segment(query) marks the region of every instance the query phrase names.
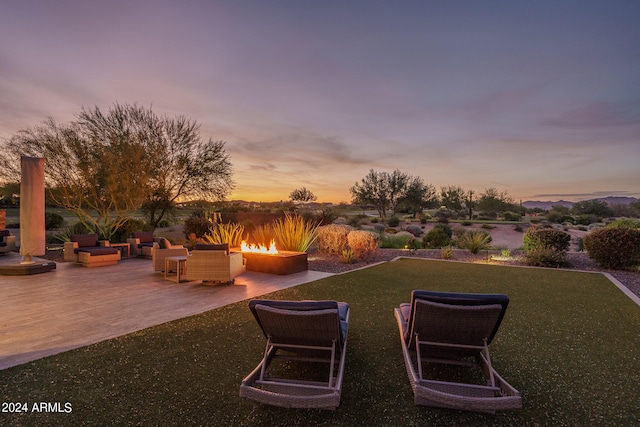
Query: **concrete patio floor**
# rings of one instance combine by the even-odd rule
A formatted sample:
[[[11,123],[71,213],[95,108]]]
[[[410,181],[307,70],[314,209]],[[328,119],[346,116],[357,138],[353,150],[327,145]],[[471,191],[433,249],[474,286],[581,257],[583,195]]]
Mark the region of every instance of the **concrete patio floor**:
[[[153,272],[150,260],[136,258],[121,260],[117,265],[93,268],[86,268],[70,263],[58,263],[55,271],[27,276],[0,276],[0,370],[61,352],[95,343],[173,320],[197,314],[232,303],[323,278],[333,274],[310,270],[285,276],[247,272],[236,278],[235,285],[204,285],[200,282],[183,282],[179,284],[164,279],[163,273]],[[14,253],[0,257],[0,264],[15,264],[20,262],[20,255]]]

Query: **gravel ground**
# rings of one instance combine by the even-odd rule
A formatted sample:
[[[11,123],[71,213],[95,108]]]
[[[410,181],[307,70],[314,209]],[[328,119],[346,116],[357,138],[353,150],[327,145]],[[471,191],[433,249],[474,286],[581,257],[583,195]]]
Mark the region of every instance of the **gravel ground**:
[[[432,259],[441,259],[440,250],[419,250],[413,251],[390,249],[380,249],[366,261],[350,264],[341,263],[338,257],[317,253],[309,254],[309,268],[313,270],[334,273],[340,273],[364,267],[368,265],[391,260],[399,256]],[[571,252],[566,255],[570,265],[569,269],[575,270],[608,272],[640,298],[640,271],[628,271],[606,270],[601,268],[583,252]],[[463,250],[455,250],[452,260],[470,262],[486,262],[488,257],[487,252],[475,255]],[[512,260],[490,261],[496,264],[521,266],[525,265],[518,253],[515,253]]]

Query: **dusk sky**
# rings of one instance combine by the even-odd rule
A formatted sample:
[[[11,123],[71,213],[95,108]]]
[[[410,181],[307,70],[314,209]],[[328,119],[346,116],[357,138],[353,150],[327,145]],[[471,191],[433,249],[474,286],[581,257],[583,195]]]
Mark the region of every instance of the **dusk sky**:
[[[481,192],[490,187],[506,192],[515,200],[580,200],[611,195],[640,197],[640,0],[518,1],[354,1],[217,0],[187,1],[0,0],[0,138],[4,140],[20,130],[38,125],[48,117],[67,124],[84,108],[98,107],[105,112],[116,103],[150,107],[160,115],[184,115],[200,123],[202,139],[224,140],[234,168],[236,187],[230,198],[258,201],[286,200],[293,189],[307,187],[323,202],[351,201],[349,189],[372,169],[379,171],[401,170],[437,187],[453,185]]]

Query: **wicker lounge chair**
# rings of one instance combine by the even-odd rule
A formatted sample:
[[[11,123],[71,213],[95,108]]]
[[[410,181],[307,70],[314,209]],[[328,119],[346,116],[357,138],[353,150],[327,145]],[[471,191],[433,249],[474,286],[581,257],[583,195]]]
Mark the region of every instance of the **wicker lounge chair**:
[[[415,403],[421,405],[491,413],[496,411],[522,408],[521,394],[503,379],[492,367],[488,347],[495,335],[504,316],[509,300],[505,294],[479,294],[447,293],[427,291],[412,291],[411,304],[402,304],[394,311],[398,323],[407,373],[413,390]],[[486,384],[468,383],[471,373],[465,367],[476,367]],[[463,372],[452,370],[451,365],[457,365]],[[451,381],[451,375],[456,375],[456,381]],[[438,373],[441,378],[433,379]]]
[[[345,360],[349,314],[348,304],[334,301],[289,301],[253,300],[248,304],[267,340],[264,356],[259,365],[241,383],[240,396],[265,404],[290,408],[309,408],[334,409],[339,407]],[[277,370],[282,366],[274,361],[279,358],[296,361],[305,365],[290,371],[295,373],[288,376]],[[303,379],[300,371],[305,371]]]
[[[187,259],[186,264],[186,279],[190,281],[197,280],[201,280],[205,283],[234,283],[234,278],[246,271],[246,264],[241,252],[231,253],[228,252],[228,245],[214,245],[198,244]]]

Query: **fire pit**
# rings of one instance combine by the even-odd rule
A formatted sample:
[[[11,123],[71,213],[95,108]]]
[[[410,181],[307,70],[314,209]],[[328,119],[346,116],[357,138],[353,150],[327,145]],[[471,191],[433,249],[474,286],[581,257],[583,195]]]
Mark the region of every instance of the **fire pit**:
[[[262,246],[248,245],[242,241],[241,251],[246,262],[246,269],[249,271],[261,272],[270,274],[287,275],[308,270],[307,252],[280,251],[275,248],[275,243],[272,241],[269,248]]]

